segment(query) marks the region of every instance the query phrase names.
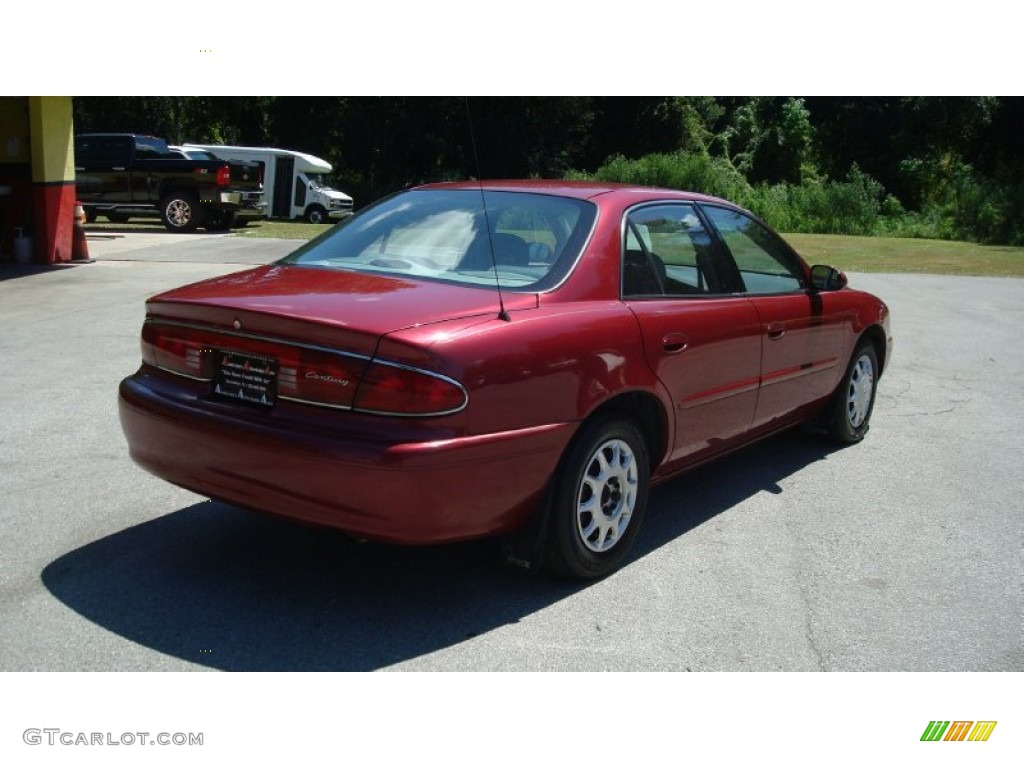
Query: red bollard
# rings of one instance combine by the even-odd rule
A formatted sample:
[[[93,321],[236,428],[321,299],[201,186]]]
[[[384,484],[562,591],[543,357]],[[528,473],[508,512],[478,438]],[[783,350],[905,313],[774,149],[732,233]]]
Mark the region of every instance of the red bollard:
[[[85,220],[85,214],[84,209],[80,202],[76,201],[74,212],[74,221],[71,263],[93,263],[95,260],[90,257],[88,252],[88,248],[84,226]]]

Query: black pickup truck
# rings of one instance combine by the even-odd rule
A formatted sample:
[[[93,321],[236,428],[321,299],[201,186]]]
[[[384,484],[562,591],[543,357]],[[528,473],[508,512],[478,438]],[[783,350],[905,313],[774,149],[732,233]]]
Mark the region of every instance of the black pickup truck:
[[[75,161],[77,196],[84,208],[87,221],[94,221],[101,212],[114,222],[128,221],[129,216],[158,214],[168,231],[187,232],[202,226],[209,230],[224,230],[238,223],[264,216],[260,167],[255,163],[187,159],[171,151],[164,139],[128,133],[79,134],[75,138]]]

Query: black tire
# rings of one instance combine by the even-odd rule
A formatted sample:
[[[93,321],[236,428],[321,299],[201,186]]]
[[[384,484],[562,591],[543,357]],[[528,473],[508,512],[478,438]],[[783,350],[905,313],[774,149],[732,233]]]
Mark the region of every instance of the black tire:
[[[308,207],[305,214],[305,218],[308,223],[319,224],[328,223],[328,216],[326,211],[322,206],[314,204]]]
[[[167,230],[174,232],[192,232],[200,225],[202,218],[202,212],[195,197],[189,193],[173,193],[161,199],[160,210],[161,220]]]
[[[95,222],[98,216],[97,212],[93,209],[88,209],[88,207],[85,211],[85,222],[90,224]]]
[[[586,424],[570,445],[559,466],[549,512],[549,527],[545,564],[551,571],[579,579],[595,579],[605,577],[619,567],[632,545],[641,526],[646,506],[649,481],[649,459],[646,443],[634,423],[625,418],[612,416]],[[587,509],[592,505],[600,509]]]
[[[130,216],[128,214],[118,213],[109,213],[105,215],[111,223],[115,223],[119,224],[126,223],[130,220]]]
[[[828,433],[831,438],[841,443],[850,444],[861,441],[868,432],[876,393],[876,385],[879,371],[877,355],[874,345],[863,339],[858,345],[851,359],[834,399]]]
[[[234,225],[235,219],[235,214],[233,211],[213,210],[208,210],[205,215],[205,227],[208,231],[215,232],[220,232],[227,231]]]

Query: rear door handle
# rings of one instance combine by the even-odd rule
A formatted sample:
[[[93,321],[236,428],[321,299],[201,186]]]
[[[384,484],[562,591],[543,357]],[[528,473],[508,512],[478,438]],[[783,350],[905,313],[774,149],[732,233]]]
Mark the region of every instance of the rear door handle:
[[[662,343],[663,350],[667,353],[672,354],[682,352],[688,345],[688,338],[685,334],[676,332],[668,334],[663,338]]]
[[[770,339],[776,340],[782,338],[786,332],[786,326],[780,322],[772,322],[767,327],[767,334]]]

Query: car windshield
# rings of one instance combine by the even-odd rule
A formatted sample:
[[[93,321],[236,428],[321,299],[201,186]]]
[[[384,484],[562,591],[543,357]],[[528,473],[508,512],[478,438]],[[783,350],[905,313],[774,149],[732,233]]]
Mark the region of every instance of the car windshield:
[[[314,189],[328,190],[332,189],[328,183],[325,174],[306,174],[309,180]]]
[[[409,276],[486,287],[540,291],[557,285],[573,266],[591,230],[597,207],[583,200],[531,193],[432,189],[408,191],[394,195],[362,211],[283,259],[280,263]]]

